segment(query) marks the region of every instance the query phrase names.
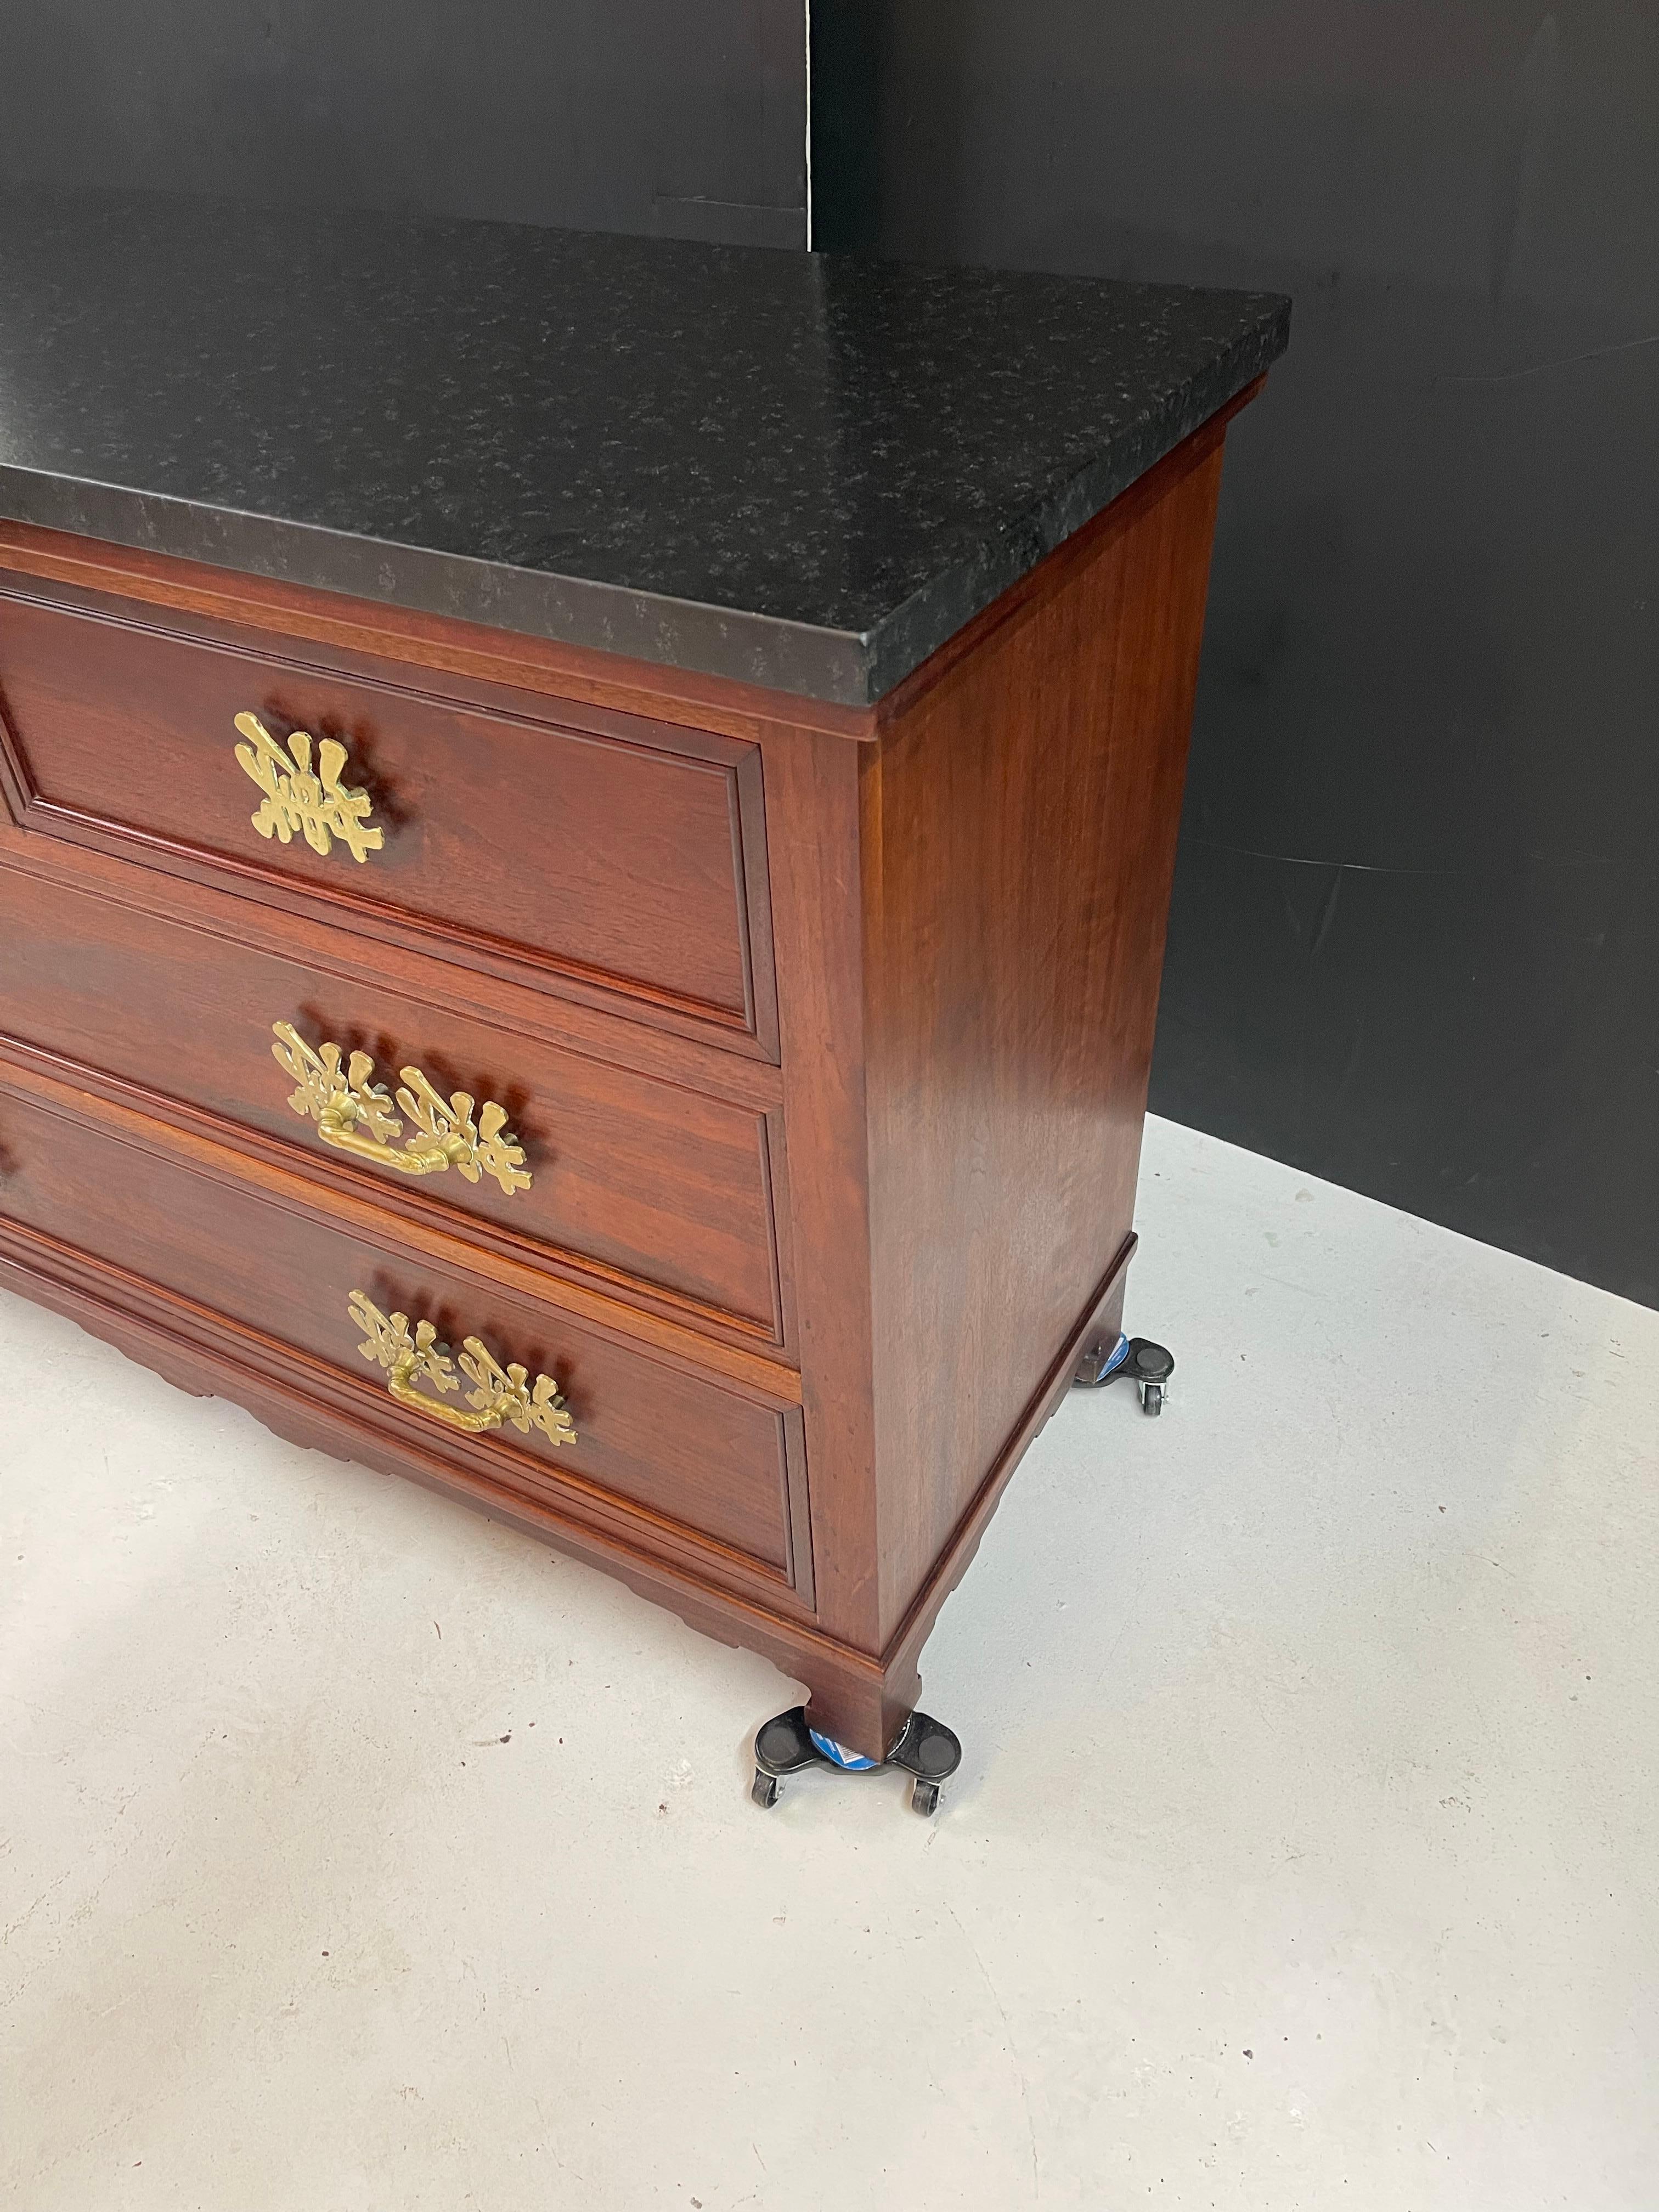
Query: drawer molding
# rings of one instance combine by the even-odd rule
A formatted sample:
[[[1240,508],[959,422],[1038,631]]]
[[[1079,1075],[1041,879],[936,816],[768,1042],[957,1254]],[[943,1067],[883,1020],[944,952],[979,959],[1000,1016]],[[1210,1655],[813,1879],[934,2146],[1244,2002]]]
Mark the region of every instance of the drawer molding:
[[[444,975],[444,1003],[465,1018],[508,1036],[525,1037],[726,1103],[763,1111],[781,1105],[784,1086],[781,1066],[572,1000],[536,994],[477,971],[456,969]],[[167,877],[86,847],[46,840],[19,828],[7,812],[0,774],[0,868],[48,887],[60,886],[123,914],[189,930],[209,942],[246,951],[270,951],[272,939],[254,906],[210,887]],[[284,919],[283,943],[290,957],[319,975],[356,988],[386,988],[403,999],[432,996],[434,975],[423,955],[399,952],[368,938],[358,944],[335,928],[294,916]]]
[[[278,1404],[313,1432],[296,1440],[396,1472],[416,1472],[430,1488],[463,1496],[501,1518],[565,1534],[576,1550],[632,1561],[653,1582],[665,1575],[741,1600],[784,1625],[806,1624],[813,1602],[805,1452],[799,1410],[779,1415],[788,1459],[792,1514],[789,1560],[782,1568],[637,1503],[624,1504],[579,1475],[514,1452],[515,1489],[502,1480],[495,1440],[446,1432],[408,1414],[367,1376],[360,1377],[56,1237],[8,1218],[0,1207],[0,1284],[65,1313],[192,1395],[222,1395],[244,1405],[282,1434],[297,1436],[294,1425],[270,1420],[269,1407]]]
[[[117,900],[48,871],[15,867],[0,849],[0,1054],[264,1158],[301,1165],[307,1176],[373,1188],[381,1202],[501,1254],[747,1346],[782,1350],[791,1342],[781,1109],[631,1067],[604,1049],[619,1024],[599,1038],[544,1036],[536,1025],[434,1006],[395,976],[370,989],[287,951]],[[293,1008],[307,1036],[372,1048],[388,1068],[418,1060],[449,1091],[505,1101],[514,1112],[513,1143],[526,1149],[526,1181],[510,1198],[489,1179],[389,1173],[401,1152],[362,1163],[322,1143],[295,1110],[272,1062],[264,1008]]]
[[[134,1085],[0,1035],[0,1095],[44,1106],[61,1122],[110,1135],[142,1151],[186,1161],[195,1171],[235,1190],[252,1189],[289,1212],[366,1234],[401,1260],[420,1266],[435,1263],[562,1312],[617,1344],[643,1350],[686,1374],[718,1379],[722,1385],[775,1410],[801,1404],[799,1369],[748,1344],[699,1334],[684,1318],[628,1305],[574,1278],[549,1269],[545,1249],[463,1218],[414,1203],[398,1206],[405,1188],[352,1178],[350,1183],[305,1153]],[[0,1219],[5,1215],[5,1161],[0,1153]]]
[[[288,636],[144,618],[129,605],[64,586],[50,592],[1,573],[0,653],[0,812],[24,834],[98,852],[466,971],[492,976],[538,994],[613,1012],[730,1052],[776,1063],[778,1036],[761,763],[757,745],[698,729],[435,675],[429,685],[359,655],[309,658]],[[285,698],[310,726],[349,726],[372,782],[385,859],[404,858],[360,890],[337,873],[325,880],[301,836],[289,863],[240,850],[249,817],[228,808],[190,757],[159,761],[151,778],[121,770],[117,790],[100,793],[91,766],[123,757],[90,743],[94,720],[145,722],[150,746],[179,751],[174,717],[212,744],[250,684],[264,689],[259,721],[286,726]],[[577,857],[599,872],[586,896],[566,884],[556,915],[504,916],[498,900],[470,899],[471,914],[449,904],[475,878],[456,858],[460,840],[491,849],[527,832],[485,811],[480,750],[492,735],[513,752],[495,770],[506,779],[562,747],[566,775],[586,762],[591,835],[562,848],[543,821],[547,866],[508,871],[511,880],[562,885]],[[672,928],[661,910],[648,921],[614,905],[615,839],[677,805],[690,808],[697,830],[676,892],[697,902],[697,926]],[[412,798],[403,785],[452,743],[447,721],[467,726],[454,750],[458,770],[471,762],[470,799]],[[129,677],[134,653],[185,653],[213,675],[204,685],[170,669],[150,669],[117,707],[107,650],[79,651],[108,637],[122,641],[114,665]],[[143,816],[155,790],[185,792],[203,821]],[[41,670],[84,666],[87,696],[59,698]],[[79,625],[80,640],[46,641],[27,627],[42,619]],[[422,838],[441,842],[447,855],[434,878],[422,875]],[[618,915],[628,927],[592,931],[595,915]]]
[[[64,1086],[78,1099],[103,1101],[143,1121],[167,1127],[206,1145],[307,1179],[330,1192],[360,1193],[384,1213],[539,1276],[544,1295],[558,1296],[554,1285],[567,1285],[572,1310],[586,1311],[592,1301],[627,1301],[637,1331],[660,1341],[689,1328],[702,1334],[696,1358],[709,1369],[768,1377],[787,1374],[798,1399],[799,1376],[781,1330],[738,1311],[697,1299],[570,1248],[521,1235],[501,1224],[428,1198],[421,1181],[389,1183],[342,1156],[339,1163],[172,1096],[0,1031],[0,1092],[11,1069]],[[756,1139],[772,1199],[767,1215],[775,1298],[781,1296],[776,1217],[785,1208],[781,1141],[775,1143],[771,1116],[754,1115]]]

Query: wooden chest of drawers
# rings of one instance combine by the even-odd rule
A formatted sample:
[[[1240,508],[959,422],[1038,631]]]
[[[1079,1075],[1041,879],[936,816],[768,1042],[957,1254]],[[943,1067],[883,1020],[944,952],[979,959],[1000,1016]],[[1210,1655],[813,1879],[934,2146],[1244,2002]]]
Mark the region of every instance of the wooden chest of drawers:
[[[808,1688],[812,1723],[854,1752],[880,1758],[916,1702],[918,1651],[1019,1458],[1089,1351],[1116,1340],[1225,420],[1249,392],[1237,375],[1222,405],[1111,500],[864,705],[698,666],[409,606],[114,542],[91,526],[0,522],[0,1281],[68,1313],[188,1388],[239,1398],[282,1433],[445,1488],[597,1562],[705,1630],[763,1651]]]

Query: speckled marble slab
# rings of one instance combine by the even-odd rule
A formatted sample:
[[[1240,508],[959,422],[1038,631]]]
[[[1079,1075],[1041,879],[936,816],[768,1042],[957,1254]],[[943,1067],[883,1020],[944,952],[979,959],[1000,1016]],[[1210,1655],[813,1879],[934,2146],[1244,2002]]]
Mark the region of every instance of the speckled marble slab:
[[[0,192],[0,512],[9,518],[856,707],[877,699],[1264,369],[1286,344],[1290,303],[1269,295],[916,266],[494,224],[286,211],[149,195]]]

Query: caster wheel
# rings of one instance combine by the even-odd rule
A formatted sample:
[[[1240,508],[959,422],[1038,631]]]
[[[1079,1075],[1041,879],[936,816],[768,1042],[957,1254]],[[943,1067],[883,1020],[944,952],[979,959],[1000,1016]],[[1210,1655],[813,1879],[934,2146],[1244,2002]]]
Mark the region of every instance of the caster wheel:
[[[889,1754],[889,1763],[902,1767],[914,1778],[909,1805],[921,1817],[932,1817],[939,1808],[941,1785],[957,1769],[962,1758],[961,1745],[953,1732],[922,1712],[913,1713]]]
[[[763,1723],[755,1738],[752,1800],[763,1810],[776,1804],[784,1778],[816,1765],[842,1774],[877,1771],[886,1765],[900,1767],[912,1777],[911,1806],[919,1814],[930,1818],[939,1808],[941,1784],[958,1768],[962,1755],[961,1744],[952,1731],[920,1711],[908,1717],[884,1760],[861,1755],[810,1728],[805,1708],[797,1707]]]
[[[1134,1381],[1143,1412],[1151,1416],[1162,1413],[1175,1361],[1166,1348],[1145,1339],[1120,1336],[1109,1352],[1100,1342],[1091,1346],[1082,1357],[1073,1379],[1074,1388],[1101,1388],[1123,1376]]]

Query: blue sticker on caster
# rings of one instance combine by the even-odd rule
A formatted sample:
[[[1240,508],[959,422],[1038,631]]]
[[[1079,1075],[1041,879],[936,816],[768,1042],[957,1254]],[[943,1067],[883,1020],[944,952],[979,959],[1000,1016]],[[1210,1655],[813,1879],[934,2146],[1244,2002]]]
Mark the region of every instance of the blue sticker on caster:
[[[824,1758],[839,1768],[850,1771],[872,1771],[882,1762],[848,1751],[832,1739],[816,1730],[809,1730],[814,1746]]]

